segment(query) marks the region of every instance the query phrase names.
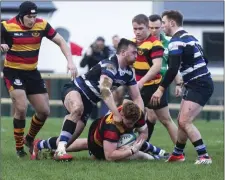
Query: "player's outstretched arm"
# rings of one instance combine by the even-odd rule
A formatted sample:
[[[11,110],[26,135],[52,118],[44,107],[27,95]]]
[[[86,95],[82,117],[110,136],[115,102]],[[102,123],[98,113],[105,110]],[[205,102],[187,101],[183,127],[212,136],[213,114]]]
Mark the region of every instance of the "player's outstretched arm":
[[[102,98],[107,106],[108,106],[109,110],[113,113],[114,119],[114,121],[119,122],[123,121],[122,120],[121,116],[118,110],[112,94],[111,90],[110,90],[112,86],[113,80],[109,77],[105,75],[101,75],[100,78],[100,90],[102,97]]]
[[[58,32],[52,40],[54,43],[58,45],[63,53],[67,60],[67,74],[69,70],[73,79],[74,78],[77,76],[78,72],[76,67],[73,62],[72,57],[71,51],[63,37],[59,34],[58,35]]]
[[[129,86],[128,87],[130,96],[134,103],[137,104],[142,111],[143,113],[144,111],[144,103],[140,93],[140,91],[137,84]]]

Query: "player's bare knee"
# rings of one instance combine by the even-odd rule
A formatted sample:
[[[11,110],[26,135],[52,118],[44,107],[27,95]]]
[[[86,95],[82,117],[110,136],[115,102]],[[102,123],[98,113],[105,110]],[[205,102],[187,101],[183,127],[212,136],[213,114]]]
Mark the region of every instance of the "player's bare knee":
[[[189,127],[190,123],[191,125],[194,118],[191,113],[187,112],[181,112],[179,116],[178,124],[180,128],[181,126],[182,129],[186,129],[187,127],[188,125]]]
[[[156,123],[157,119],[158,119],[156,115],[154,114],[148,113],[147,116],[147,120],[152,123]]]
[[[21,119],[25,119],[26,116],[27,106],[26,104],[17,104],[15,105],[14,106],[15,114],[16,118]]]
[[[41,119],[47,119],[47,118],[50,114],[50,108],[48,107],[46,107],[36,112],[38,117]]]
[[[81,118],[82,114],[83,114],[84,108],[82,104],[74,104],[71,106],[70,117],[73,119]]]
[[[186,119],[179,119],[178,124],[180,128],[184,130],[187,129],[187,128],[190,124],[190,122]]]
[[[172,122],[173,121],[171,117],[169,116],[161,116],[159,120],[160,120],[160,121],[165,127],[169,126]]]
[[[156,123],[156,122],[158,118],[155,113],[152,109],[145,108],[146,113],[146,117],[148,121],[152,123]]]

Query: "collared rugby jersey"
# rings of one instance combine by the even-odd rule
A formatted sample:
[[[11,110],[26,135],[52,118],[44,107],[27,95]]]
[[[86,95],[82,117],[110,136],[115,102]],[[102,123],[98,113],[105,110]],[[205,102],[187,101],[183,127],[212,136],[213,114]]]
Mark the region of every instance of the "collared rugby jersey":
[[[209,75],[211,74],[208,70],[207,65],[207,60],[204,55],[202,48],[198,40],[187,32],[182,29],[180,30],[174,34],[169,43],[168,49],[169,51],[169,59],[173,60],[172,59],[173,56],[181,56],[181,63],[180,72],[183,78],[183,80],[185,84],[192,80],[202,76]]]
[[[152,60],[156,58],[163,58],[163,54],[164,50],[162,43],[154,36],[150,35],[147,39],[140,43],[137,43],[138,49],[138,53],[134,66],[136,76],[136,80],[138,81],[144,76],[145,76],[151,67],[153,65]],[[153,79],[145,83],[144,86],[149,85],[158,84],[161,82],[162,78],[162,76],[159,71],[159,73]],[[136,39],[133,39],[134,42],[136,42]]]
[[[52,39],[56,35],[56,31],[52,28],[48,22],[42,19],[37,18],[35,23],[33,27],[29,29],[21,25],[17,17],[15,17],[11,19],[6,21],[1,22],[1,35],[5,42],[9,47],[10,48],[6,54],[5,60],[4,63],[4,67],[6,67],[23,70],[33,70],[37,68],[38,61],[38,57],[41,44],[41,41],[43,37],[47,37],[48,39]]]
[[[94,104],[98,103],[101,99],[100,86],[99,88],[100,77],[101,75],[105,75],[111,78],[113,82],[112,86],[114,87],[118,87],[122,85],[131,86],[136,84],[135,75],[133,70],[132,67],[128,66],[122,70],[119,66],[118,62],[117,55],[115,55],[107,59],[101,61],[96,65],[92,68],[85,74],[76,78],[75,78],[74,82],[76,86],[80,89],[89,100]]]

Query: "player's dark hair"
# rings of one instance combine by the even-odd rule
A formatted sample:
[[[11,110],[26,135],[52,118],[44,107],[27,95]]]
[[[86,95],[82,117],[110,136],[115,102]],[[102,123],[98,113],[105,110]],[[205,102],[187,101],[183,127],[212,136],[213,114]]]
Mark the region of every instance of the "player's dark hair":
[[[183,24],[183,16],[179,11],[171,10],[167,10],[169,11],[165,11],[162,13],[162,17],[167,16],[167,18],[175,21],[177,25],[178,26],[182,26]]]
[[[141,24],[143,24],[148,27],[149,25],[149,20],[147,16],[143,14],[139,14],[137,15],[132,19],[132,23],[136,22],[136,23],[140,25]]]
[[[124,38],[122,38],[118,44],[117,50],[116,54],[121,54],[119,53],[123,50],[125,50],[129,47],[128,46],[132,45],[130,46],[133,46],[137,48],[137,45],[133,42]]]
[[[161,22],[162,22],[162,20],[161,16],[157,14],[154,14],[149,16],[149,20],[152,22],[154,22],[158,20]]]
[[[141,115],[142,114],[140,109],[137,104],[136,104],[131,101],[128,101],[124,103],[123,106],[122,110],[125,117],[127,119],[134,121],[136,121],[140,119]]]

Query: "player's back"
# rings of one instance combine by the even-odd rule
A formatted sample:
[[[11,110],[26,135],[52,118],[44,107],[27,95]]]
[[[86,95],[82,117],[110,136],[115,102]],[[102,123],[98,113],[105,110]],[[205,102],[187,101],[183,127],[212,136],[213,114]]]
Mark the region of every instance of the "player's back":
[[[207,62],[208,62],[205,56],[204,55],[203,50],[198,40],[187,32],[183,30],[176,32],[175,34],[171,39],[169,45],[169,55],[182,55],[182,59],[180,71],[183,77],[184,83],[186,83],[192,80],[202,76],[210,74],[207,68]]]
[[[116,55],[109,58],[101,61],[96,65],[92,68],[85,74],[76,78],[74,81],[75,85],[84,92],[84,93],[93,104],[95,104],[101,100],[100,88],[99,85],[100,81],[100,77],[101,75],[105,75],[112,79],[113,83],[112,86],[118,87],[122,85],[132,85],[136,83],[135,79],[134,74],[131,67],[128,67],[122,70],[119,66],[117,57]]]

